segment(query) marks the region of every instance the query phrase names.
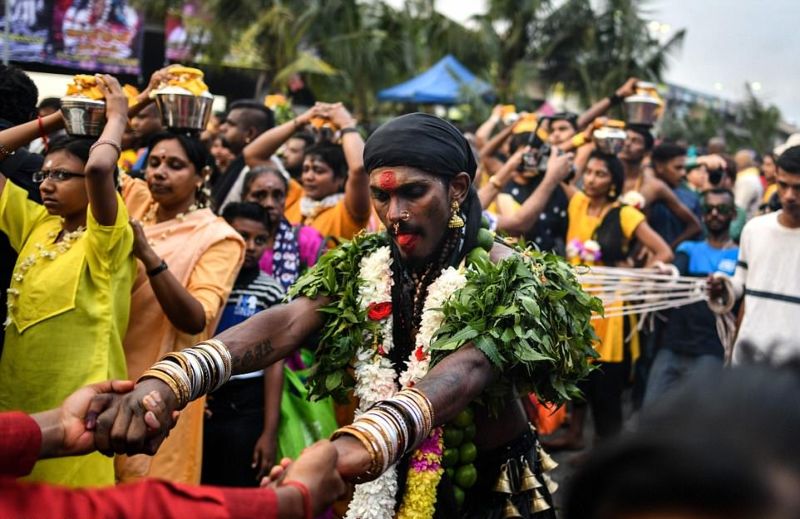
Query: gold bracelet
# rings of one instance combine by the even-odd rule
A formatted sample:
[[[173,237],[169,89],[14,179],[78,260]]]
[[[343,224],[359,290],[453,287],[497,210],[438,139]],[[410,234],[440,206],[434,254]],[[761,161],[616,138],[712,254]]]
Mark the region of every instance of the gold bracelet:
[[[496,176],[491,176],[489,179],[489,183],[497,189],[502,190],[504,186],[500,181],[498,181]]]
[[[137,384],[142,381],[149,378],[160,380],[169,386],[178,401],[181,402],[181,393],[176,382],[171,377],[165,373],[154,369],[147,369],[137,380]]]
[[[382,460],[380,460],[378,450],[375,444],[367,436],[364,432],[349,425],[336,430],[331,437],[331,442],[342,436],[347,435],[351,436],[358,440],[367,451],[371,459],[370,466],[363,476],[359,476],[352,479],[357,483],[362,483],[370,480],[380,475],[379,468],[382,464]]]
[[[189,380],[188,375],[179,368],[170,362],[160,362],[150,368],[163,373],[174,381],[178,387],[180,396],[179,401],[179,408],[183,408],[191,399],[191,387],[189,384]]]

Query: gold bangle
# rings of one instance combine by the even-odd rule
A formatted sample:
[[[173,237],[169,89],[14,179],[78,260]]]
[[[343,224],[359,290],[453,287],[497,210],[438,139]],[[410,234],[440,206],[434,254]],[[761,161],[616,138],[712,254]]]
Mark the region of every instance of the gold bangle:
[[[146,379],[151,378],[159,380],[167,384],[179,402],[182,400],[180,391],[175,381],[167,374],[157,370],[147,369],[137,380],[137,384]]]
[[[353,480],[358,483],[367,481],[379,475],[379,468],[382,464],[382,460],[379,459],[379,453],[377,448],[373,441],[367,437],[367,434],[355,428],[351,424],[335,431],[331,437],[331,442],[342,436],[347,435],[351,436],[358,440],[367,451],[371,459],[370,466],[363,476],[359,476]]]
[[[502,190],[504,186],[497,178],[496,176],[491,176],[489,179],[489,183],[497,189]]]
[[[191,399],[191,387],[189,384],[189,380],[188,375],[175,365],[173,363],[161,361],[150,368],[163,373],[174,381],[178,387],[179,391],[180,408],[183,408]]]

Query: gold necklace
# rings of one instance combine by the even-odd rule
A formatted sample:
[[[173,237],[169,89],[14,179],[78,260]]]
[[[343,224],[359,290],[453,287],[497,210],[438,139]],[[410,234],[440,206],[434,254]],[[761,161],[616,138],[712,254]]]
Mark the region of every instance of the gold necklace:
[[[54,245],[53,249],[39,242],[34,244],[36,252],[29,255],[22,260],[15,269],[12,275],[11,284],[7,290],[7,303],[8,315],[3,327],[7,327],[11,322],[11,310],[15,307],[15,303],[21,293],[20,287],[23,282],[28,271],[41,259],[55,260],[61,254],[66,253],[85,232],[86,226],[80,226],[74,231],[65,233],[61,241],[53,243],[61,231],[52,231],[47,234],[48,241],[48,245]]]

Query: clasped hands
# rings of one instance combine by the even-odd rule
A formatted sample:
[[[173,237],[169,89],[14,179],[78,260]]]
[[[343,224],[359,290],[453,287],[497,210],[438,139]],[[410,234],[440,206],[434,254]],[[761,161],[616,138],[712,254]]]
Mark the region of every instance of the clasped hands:
[[[61,407],[31,416],[42,429],[42,444],[40,458],[80,455],[97,450],[107,455],[120,454],[154,454],[178,420],[177,400],[167,385],[156,379],[145,379],[135,385],[130,381],[106,381],[81,388],[67,398]],[[321,441],[306,449],[295,462],[285,459],[265,478],[264,485],[279,486],[288,481],[300,482],[309,489],[315,514],[320,513],[347,490],[344,479],[363,473],[370,465],[369,455],[356,440],[344,436],[335,442]]]

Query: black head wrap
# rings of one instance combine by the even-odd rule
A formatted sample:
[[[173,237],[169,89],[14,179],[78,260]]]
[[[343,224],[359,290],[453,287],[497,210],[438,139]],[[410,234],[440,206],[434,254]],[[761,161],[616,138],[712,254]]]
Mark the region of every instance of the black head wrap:
[[[437,176],[452,177],[461,172],[466,172],[474,181],[477,165],[469,143],[453,125],[442,119],[432,115],[421,113],[412,113],[395,118],[379,127],[366,141],[364,153],[364,166],[368,173],[377,168],[403,166],[413,167]]]
[[[452,124],[438,117],[423,113],[412,113],[395,118],[382,125],[366,141],[364,155],[364,166],[368,173],[377,168],[402,166],[413,167],[444,179],[449,179],[461,172],[466,172],[474,182],[477,169],[477,162],[468,141]],[[461,212],[466,220],[463,245],[450,260],[452,265],[458,264],[463,257],[477,245],[477,234],[481,224],[482,208],[474,187],[470,186],[467,196],[461,207]]]

